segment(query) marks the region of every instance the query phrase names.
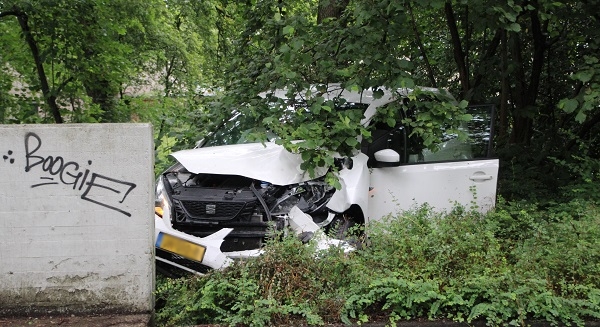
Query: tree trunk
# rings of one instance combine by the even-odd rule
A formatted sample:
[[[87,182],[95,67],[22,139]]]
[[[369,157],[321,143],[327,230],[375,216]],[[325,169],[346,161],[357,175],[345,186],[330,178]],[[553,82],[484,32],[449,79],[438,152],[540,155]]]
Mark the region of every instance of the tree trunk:
[[[407,5],[411,19],[414,35],[415,33],[415,38],[426,67],[428,77],[430,81],[430,86],[436,88],[437,86],[434,73],[426,52],[417,27],[416,22],[410,2],[408,2]]]
[[[513,122],[510,138],[510,143],[527,144],[530,138],[532,125],[525,112],[528,108],[527,98],[527,88],[525,78],[524,66],[525,64],[522,57],[522,45],[519,35],[515,33],[511,33],[511,37],[509,39],[510,47],[510,51],[514,65],[514,75],[512,79],[515,86],[512,88],[511,97],[514,104],[512,112]]]
[[[452,49],[455,62],[459,76],[459,80],[461,85],[461,98],[469,101],[475,98],[476,88],[480,86],[484,77],[480,69],[473,69],[476,73],[472,81],[471,79],[468,58],[468,53],[463,50],[460,36],[453,8],[450,2],[446,2],[445,7],[445,14],[451,38]],[[501,29],[497,29],[489,44],[484,55],[480,60],[478,64],[481,66],[491,59],[495,54],[500,43]],[[468,52],[471,39],[471,33],[468,27],[465,32],[465,42],[467,46],[466,48]],[[466,18],[465,18],[465,26],[469,26]],[[468,7],[465,10],[465,17],[468,13]]]
[[[99,106],[102,111],[101,115],[94,115],[95,118],[103,122],[116,122],[117,110],[117,96],[119,93],[120,85],[115,85],[116,83],[108,77],[109,73],[104,71],[112,68],[97,63],[99,62],[98,55],[105,51],[99,45],[101,37],[96,31],[96,23],[93,16],[85,15],[76,17],[77,21],[83,28],[89,30],[84,35],[85,40],[82,40],[81,49],[83,52],[83,56],[92,69],[87,69],[81,78],[86,93],[91,99],[93,103]],[[86,1],[73,3],[83,12],[93,13],[97,10],[95,2]]]
[[[319,0],[317,20],[317,23],[320,24],[327,18],[340,18],[343,12],[349,3],[349,0]]]
[[[56,96],[50,89],[47,78],[37,44],[30,30],[27,14],[15,8],[11,13],[16,16],[21,28],[24,38],[30,49],[35,63],[36,70],[40,84],[42,93],[47,104],[56,123],[64,123],[58,106],[56,102]],[[6,11],[3,16],[7,15]]]
[[[118,120],[115,117],[117,101],[115,94],[116,93],[111,91],[112,87],[111,81],[104,79],[95,80],[92,75],[85,80],[84,86],[86,93],[91,99],[93,103],[98,105],[102,111],[101,116],[95,116],[96,119],[99,119],[103,122],[114,122]]]
[[[499,131],[498,135],[501,140],[506,140],[508,135],[508,111],[510,87],[509,83],[508,72],[508,50],[506,30],[502,29],[501,32],[502,47],[501,52],[501,87],[499,111]]]
[[[525,63],[521,55],[522,48],[520,39],[516,33],[513,33],[512,52],[513,60],[516,64],[516,74],[514,81],[516,86],[513,98],[515,105],[515,109],[513,113],[514,124],[510,140],[511,143],[528,144],[531,138],[532,134],[533,119],[531,114],[527,112],[535,109],[537,97],[539,92],[540,78],[543,68],[546,51],[547,50],[545,32],[546,26],[542,25],[539,19],[537,10],[533,10],[530,17],[533,42],[533,46],[531,66],[531,72],[528,85],[526,84]]]
[[[445,14],[449,30],[451,36],[451,40],[453,51],[454,59],[457,66],[462,91],[461,94],[461,98],[464,98],[470,88],[470,83],[469,79],[468,72],[465,61],[465,55],[462,46],[454,13],[452,6],[450,2],[446,2],[445,7]]]

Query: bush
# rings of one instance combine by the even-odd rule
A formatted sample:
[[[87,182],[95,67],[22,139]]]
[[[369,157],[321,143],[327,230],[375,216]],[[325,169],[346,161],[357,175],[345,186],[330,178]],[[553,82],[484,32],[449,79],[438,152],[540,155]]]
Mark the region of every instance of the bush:
[[[314,245],[305,245],[295,238],[290,236],[268,243],[262,256],[200,278],[162,281],[157,290],[157,298],[165,303],[157,312],[159,323],[174,325],[209,323],[258,326],[284,324],[310,324],[366,322],[371,320],[444,319],[471,323],[481,319],[492,325],[523,325],[527,319],[540,319],[556,324],[582,324],[584,319],[600,319],[600,224],[597,208],[591,203],[572,202],[569,210],[581,213],[576,217],[567,217],[551,210],[541,211],[536,206],[501,201],[496,211],[485,215],[458,208],[447,214],[435,213],[425,206],[384,221],[366,225],[367,238],[362,248],[348,255],[335,248],[325,253],[315,254]]]
[[[262,326],[276,324],[287,324],[300,321],[313,325],[337,320],[347,295],[344,290],[348,280],[344,277],[350,259],[346,256],[341,248],[332,248],[327,251],[319,252],[316,259],[315,244],[305,245],[293,235],[270,240],[264,248],[264,254],[257,258],[237,263],[225,270],[212,273],[202,278],[183,279],[175,281],[170,280],[162,287],[157,288],[157,297],[166,302],[164,306],[156,312],[158,321],[165,324],[225,323],[231,325],[241,325]],[[173,294],[181,291],[180,295]]]

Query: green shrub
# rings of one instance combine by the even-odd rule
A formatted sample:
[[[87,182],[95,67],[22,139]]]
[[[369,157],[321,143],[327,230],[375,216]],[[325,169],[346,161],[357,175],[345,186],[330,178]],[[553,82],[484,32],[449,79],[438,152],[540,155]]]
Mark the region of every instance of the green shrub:
[[[275,239],[268,243],[262,256],[200,278],[160,281],[156,296],[164,305],[156,310],[159,323],[169,325],[191,325],[201,323],[221,323],[233,326],[258,326],[288,324],[321,325],[327,323],[351,323],[375,320],[444,319],[470,323],[481,320],[490,325],[524,325],[528,319],[544,320],[554,324],[582,324],[585,319],[600,319],[600,222],[597,207],[591,202],[574,202],[562,205],[568,212],[579,212],[577,217],[568,216],[554,207],[542,211],[537,206],[519,202],[509,203],[500,200],[497,211],[484,215],[458,208],[446,214],[439,214],[424,206],[381,222],[371,223],[365,229],[367,237],[361,249],[348,254],[337,248],[316,254],[314,244],[305,245],[294,237],[288,236]]]
[[[492,325],[523,324],[526,319],[540,319],[555,323],[582,323],[584,318],[598,318],[600,310],[598,299],[600,270],[598,254],[598,216],[591,212],[581,215],[586,219],[562,221],[552,217],[547,217],[534,206],[524,207],[518,203],[502,204],[496,211],[484,217],[476,213],[457,209],[446,215],[437,214],[424,207],[396,218],[368,226],[369,246],[360,252],[356,259],[362,261],[363,269],[375,268],[369,279],[357,280],[345,307],[342,318],[343,322],[365,321],[383,311],[390,320],[423,318],[434,319],[445,318],[469,322],[482,319]],[[573,226],[581,233],[573,233]]]
[[[286,236],[269,241],[264,250],[264,254],[257,258],[238,263],[227,269],[201,278],[185,279],[178,281],[169,280],[166,287],[158,287],[156,296],[166,301],[165,306],[157,311],[157,319],[162,324],[222,323],[230,325],[241,325],[260,326],[291,323],[297,321],[302,321],[312,325],[320,325],[327,321],[337,320],[347,296],[344,291],[349,280],[344,278],[349,259],[340,248],[334,248],[318,253],[317,259],[314,244],[305,245],[294,236]],[[185,296],[187,300],[182,300],[180,296]],[[181,295],[174,295],[179,290]]]
[[[397,272],[416,278],[449,278],[461,276],[467,273],[481,273],[490,269],[499,269],[505,265],[498,243],[495,238],[493,233],[484,222],[483,216],[475,212],[466,212],[461,208],[457,208],[448,214],[435,213],[427,205],[416,210],[404,213],[400,216],[373,223],[368,226],[369,246],[360,251],[357,260],[363,260],[362,265],[372,267],[382,275]]]

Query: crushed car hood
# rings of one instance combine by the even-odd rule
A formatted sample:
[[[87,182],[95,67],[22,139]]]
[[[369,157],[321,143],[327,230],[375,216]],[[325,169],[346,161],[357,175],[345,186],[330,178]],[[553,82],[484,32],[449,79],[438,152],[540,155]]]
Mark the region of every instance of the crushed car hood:
[[[281,146],[271,142],[263,144],[256,143],[229,145],[184,150],[173,153],[172,156],[190,172],[200,174],[238,175],[279,185],[288,185],[310,180],[325,175],[327,169],[315,169],[316,176],[311,177],[309,173],[300,169],[300,165],[303,161],[300,155],[291,153]]]

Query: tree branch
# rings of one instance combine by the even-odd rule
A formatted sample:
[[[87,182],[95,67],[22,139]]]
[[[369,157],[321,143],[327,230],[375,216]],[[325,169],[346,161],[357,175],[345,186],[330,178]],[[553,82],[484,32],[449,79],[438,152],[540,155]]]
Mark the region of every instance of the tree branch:
[[[499,46],[502,34],[502,29],[497,29],[495,34],[492,40],[489,45],[487,50],[484,56],[479,63],[480,67],[486,61],[494,56],[498,47]],[[477,70],[477,74],[472,85],[472,89],[477,88],[481,84],[483,77],[481,70]]]
[[[588,120],[582,125],[577,134],[578,138],[579,139],[572,139],[567,143],[566,148],[567,151],[571,150],[577,143],[577,140],[580,140],[587,136],[595,125],[599,123],[600,123],[600,113],[595,114],[592,118]]]
[[[417,27],[416,22],[410,2],[406,2],[411,19],[413,30],[417,44],[420,50],[421,55],[425,63],[429,80],[432,87],[437,87],[437,85],[434,74],[433,70],[429,61]]]
[[[539,19],[537,10],[531,11],[531,20],[533,43],[534,47],[530,80],[528,89],[527,90],[528,97],[527,99],[528,105],[533,105],[537,97],[540,80],[540,76],[543,70],[544,56],[546,49],[546,38],[544,34],[544,29],[547,27],[542,25]],[[535,6],[537,6],[536,2]]]
[[[63,120],[61,116],[60,111],[56,102],[56,96],[51,91],[48,83],[47,78],[37,44],[31,32],[28,22],[28,15],[24,12],[15,9],[16,15],[26,42],[30,49],[35,63],[36,69],[40,83],[42,92],[50,109],[56,123],[63,123]]]
[[[66,85],[70,82],[74,80],[74,79],[72,76],[62,82],[57,89],[56,88],[55,94],[59,94]]]
[[[453,53],[455,61],[458,70],[463,96],[470,88],[470,84],[466,66],[464,53],[462,47],[454,13],[451,3],[449,1],[445,3],[445,15],[447,20],[447,24],[450,32],[453,49]]]
[[[6,11],[0,12],[0,18],[7,16],[17,16],[21,13],[20,12],[13,10],[9,11]]]

